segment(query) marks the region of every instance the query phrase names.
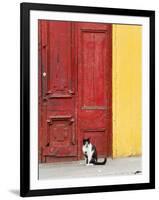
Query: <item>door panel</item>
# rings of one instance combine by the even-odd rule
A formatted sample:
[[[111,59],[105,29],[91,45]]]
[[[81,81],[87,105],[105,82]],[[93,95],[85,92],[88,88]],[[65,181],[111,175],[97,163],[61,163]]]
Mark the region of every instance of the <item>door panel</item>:
[[[45,94],[49,98],[71,98],[73,93],[74,93],[74,87],[72,79],[72,54],[71,55],[72,49],[72,45],[71,47],[72,42],[71,23],[67,22],[55,22],[43,21],[41,22],[42,30],[42,57],[43,61],[42,63],[42,67],[44,71],[43,73],[43,77],[47,76],[45,77],[47,78],[43,78],[45,82],[44,85],[46,85]]]
[[[78,55],[78,122],[79,148],[78,150],[79,158],[82,157],[81,147],[82,145],[82,141],[84,137],[90,137],[91,141],[96,145],[99,156],[111,155],[111,97],[111,32],[111,25],[100,24],[90,23],[76,23],[76,39]]]
[[[81,72],[83,75],[82,84],[81,82],[82,92],[82,108],[92,107],[104,106],[105,102],[105,95],[103,94],[104,88],[104,64],[103,64],[105,57],[105,50],[104,46],[105,42],[105,35],[106,34],[102,33],[83,32],[81,35],[81,48],[82,56],[81,54],[82,63],[81,68],[82,66]]]
[[[76,127],[75,116],[75,101],[74,78],[74,60],[72,52],[73,35],[72,32],[72,24],[69,22],[63,22],[51,21],[39,20],[39,27],[40,47],[41,49],[39,57],[41,58],[41,73],[39,79],[42,81],[41,86],[41,92],[42,96],[41,99],[42,109],[41,107],[42,112],[41,133],[42,137],[41,138],[42,142],[41,143],[42,148],[41,153],[41,158],[43,162],[50,162],[51,160],[55,161],[59,159],[67,160],[67,157],[77,157]]]
[[[70,116],[59,116],[55,115],[57,116],[51,116],[47,122],[47,142],[48,142],[43,152],[43,155],[48,156],[46,155],[58,157],[71,156],[76,156],[76,147],[74,146],[75,144],[75,135],[74,119]]]

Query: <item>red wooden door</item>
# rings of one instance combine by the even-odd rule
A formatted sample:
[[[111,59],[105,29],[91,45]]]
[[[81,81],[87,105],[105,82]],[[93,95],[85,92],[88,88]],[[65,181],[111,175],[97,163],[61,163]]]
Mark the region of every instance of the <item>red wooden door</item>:
[[[111,61],[112,63],[111,52],[111,25],[92,23],[76,23],[76,34],[78,61],[78,127],[79,151],[79,158],[82,157],[81,152],[81,147],[83,138],[90,138],[91,142],[96,145],[99,156],[105,156],[111,155],[111,133],[112,129],[111,125],[112,115],[112,86],[111,82],[112,78]]]
[[[111,155],[111,147],[112,111],[111,107],[112,103],[111,96],[111,81],[112,77],[111,72],[111,25],[95,23],[86,23],[64,22],[39,20],[39,25],[39,160],[42,162],[49,162],[82,159],[82,141],[84,137],[90,137],[92,142],[96,145],[99,156]]]
[[[40,20],[39,23],[39,57],[40,59],[39,64],[40,68],[39,79],[39,85],[42,87],[39,87],[39,96],[41,104],[39,107],[40,123],[40,135],[39,139],[40,153],[40,159],[43,162],[48,162],[64,160],[73,160],[77,158],[77,150],[76,133],[75,126],[76,128],[75,113],[75,74],[74,67],[73,42],[74,38],[72,28],[73,30],[73,25],[69,22],[64,22],[48,21]]]

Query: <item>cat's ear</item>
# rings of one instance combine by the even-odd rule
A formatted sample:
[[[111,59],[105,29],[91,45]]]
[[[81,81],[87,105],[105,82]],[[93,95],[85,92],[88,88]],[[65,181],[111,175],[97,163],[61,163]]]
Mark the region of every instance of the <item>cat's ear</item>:
[[[90,137],[87,139],[88,143],[90,143]]]

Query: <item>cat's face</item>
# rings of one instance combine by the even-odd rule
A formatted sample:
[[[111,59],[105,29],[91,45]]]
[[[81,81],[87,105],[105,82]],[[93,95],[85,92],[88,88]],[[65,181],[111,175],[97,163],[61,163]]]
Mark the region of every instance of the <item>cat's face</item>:
[[[88,146],[90,143],[90,139],[88,137],[87,139],[83,139],[83,145],[87,147],[88,147]]]

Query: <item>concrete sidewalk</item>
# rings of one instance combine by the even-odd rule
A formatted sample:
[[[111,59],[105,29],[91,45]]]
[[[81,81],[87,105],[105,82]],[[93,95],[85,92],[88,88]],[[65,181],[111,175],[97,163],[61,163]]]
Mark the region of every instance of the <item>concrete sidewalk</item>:
[[[100,166],[94,165],[86,166],[84,162],[84,160],[69,162],[42,164],[39,165],[39,179],[57,179],[84,177],[105,176],[109,176],[128,175],[137,174],[137,175],[141,174],[142,168],[141,163],[142,165],[142,162],[141,157],[129,157],[125,158],[121,158],[115,159],[108,158],[106,165],[102,165]],[[98,159],[100,160],[98,161],[102,160],[104,159]]]

